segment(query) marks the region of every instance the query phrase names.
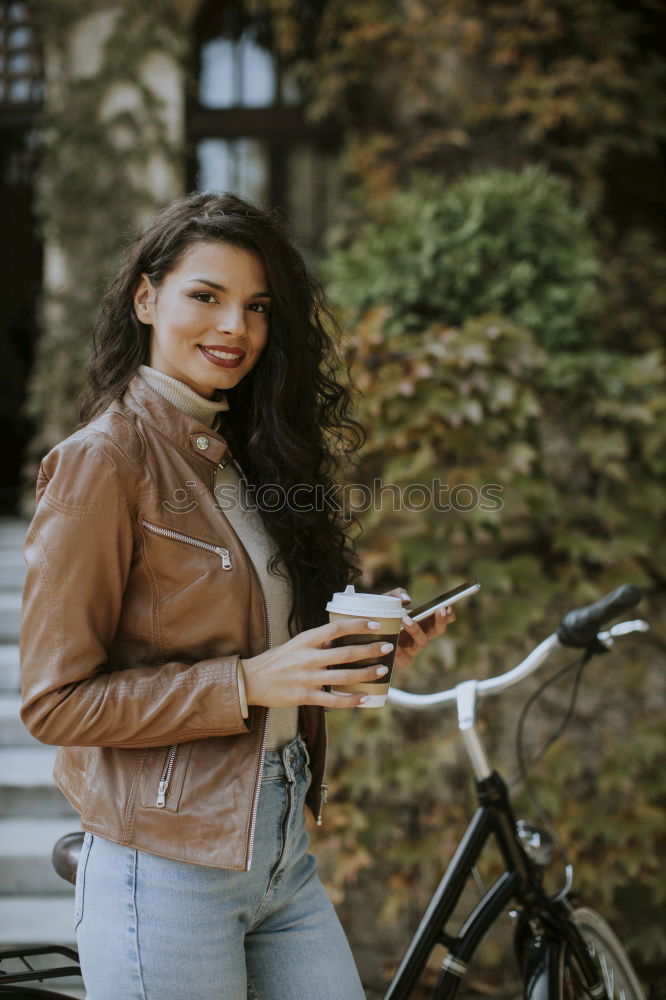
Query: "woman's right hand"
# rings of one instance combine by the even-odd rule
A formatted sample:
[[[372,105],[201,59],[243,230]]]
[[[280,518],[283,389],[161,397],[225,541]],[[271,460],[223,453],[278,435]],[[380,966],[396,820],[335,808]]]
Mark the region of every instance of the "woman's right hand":
[[[346,635],[373,634],[382,626],[363,617],[338,621],[302,632],[287,642],[253,657],[242,660],[247,700],[249,705],[260,705],[268,707],[286,707],[302,705],[318,705],[330,708],[357,707],[363,703],[364,694],[354,693],[326,692],[322,690],[323,685],[343,685],[371,681],[387,674],[387,668],[380,664],[359,668],[326,669],[370,657],[382,657],[394,647],[384,639],[373,643],[334,647],[330,645],[334,640]]]

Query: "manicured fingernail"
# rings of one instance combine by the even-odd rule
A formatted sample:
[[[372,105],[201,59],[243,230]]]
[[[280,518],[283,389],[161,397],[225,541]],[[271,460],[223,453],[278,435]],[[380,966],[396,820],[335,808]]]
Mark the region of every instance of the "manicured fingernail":
[[[411,601],[411,599],[410,595],[406,592],[403,591],[402,596],[402,598],[408,601]]]
[[[407,615],[404,615],[402,619],[402,620],[404,624],[409,625],[413,624],[412,618]]]
[[[376,621],[369,621],[368,623],[368,627],[372,629],[379,629],[381,626],[380,622]]]
[[[370,699],[369,696],[363,696],[360,700],[359,704],[363,705],[368,703]]]
[[[376,670],[376,675],[378,676],[382,676],[388,673],[388,667],[385,665],[380,665]]]
[[[386,653],[391,652],[394,648],[393,644],[387,642],[380,645],[380,653]]]

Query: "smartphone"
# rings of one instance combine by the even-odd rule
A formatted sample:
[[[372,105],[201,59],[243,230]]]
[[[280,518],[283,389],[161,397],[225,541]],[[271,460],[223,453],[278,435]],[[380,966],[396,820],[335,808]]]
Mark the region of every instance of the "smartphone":
[[[446,607],[451,605],[464,598],[476,593],[480,588],[480,584],[478,580],[471,580],[447,592],[440,595],[428,602],[412,610],[406,608],[406,612],[413,621],[420,622],[434,614],[441,607]]]

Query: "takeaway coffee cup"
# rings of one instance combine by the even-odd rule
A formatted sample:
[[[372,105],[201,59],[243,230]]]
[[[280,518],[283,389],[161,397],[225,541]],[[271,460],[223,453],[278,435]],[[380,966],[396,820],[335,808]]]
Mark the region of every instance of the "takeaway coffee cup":
[[[360,668],[374,664],[384,664],[390,669],[387,674],[375,680],[343,686],[331,685],[331,691],[365,694],[369,699],[362,707],[382,707],[385,703],[390,683],[398,636],[404,612],[401,598],[383,595],[367,594],[357,594],[353,585],[348,585],[344,592],[335,593],[326,606],[330,622],[361,617],[380,622],[381,628],[376,633],[352,634],[343,636],[333,641],[332,646],[352,645],[373,643],[379,640],[389,641],[394,644],[394,649],[386,655],[366,658],[344,665],[345,668]],[[330,668],[337,669],[338,664]]]

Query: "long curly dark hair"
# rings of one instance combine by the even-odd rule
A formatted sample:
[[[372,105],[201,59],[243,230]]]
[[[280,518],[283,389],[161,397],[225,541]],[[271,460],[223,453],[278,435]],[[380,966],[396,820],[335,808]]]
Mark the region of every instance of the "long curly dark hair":
[[[150,327],[137,320],[132,297],[143,272],[157,288],[192,243],[219,241],[250,251],[264,261],[272,300],[268,341],[255,367],[232,390],[225,390],[230,404],[222,431],[250,486],[277,485],[287,494],[291,486],[311,487],[313,496],[327,497],[335,485],[334,474],[345,458],[357,451],[365,440],[364,428],[351,417],[351,378],[347,368],[346,384],[338,380],[339,360],[336,341],[341,331],[322,289],[289,236],[278,212],[266,212],[234,194],[194,193],[177,200],[154,217],[128,249],[116,275],[105,294],[86,369],[87,385],[78,403],[82,424],[90,421],[121,396],[141,364],[148,364]],[[326,620],[325,603],[333,593],[361,576],[348,526],[358,524],[352,517],[346,526],[341,512],[329,503],[313,502],[307,511],[300,491],[298,510],[285,503],[277,510],[258,509],[278,550],[268,569],[279,574],[281,559],[292,583],[293,601],[289,622],[291,634],[322,624]]]

